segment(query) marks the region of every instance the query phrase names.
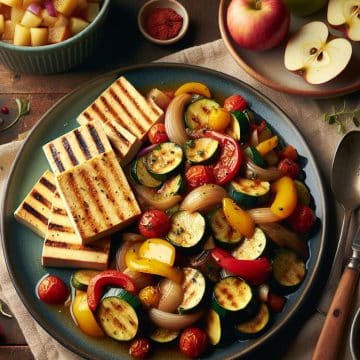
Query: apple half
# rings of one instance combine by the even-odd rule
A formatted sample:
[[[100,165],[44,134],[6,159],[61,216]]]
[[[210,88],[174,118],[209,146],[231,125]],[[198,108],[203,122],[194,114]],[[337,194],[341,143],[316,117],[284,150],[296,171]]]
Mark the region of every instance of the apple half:
[[[356,41],[360,41],[360,0],[330,0],[328,5],[327,14],[327,19],[330,25],[337,29],[341,31],[351,40]]]
[[[289,40],[286,47],[284,59],[285,67],[289,70],[303,76],[306,81],[311,84],[321,84],[331,80],[341,73],[345,68],[349,62],[352,54],[352,48],[351,44],[347,39],[339,38],[330,39],[328,29],[325,23],[318,21],[314,21],[305,25],[296,32]]]

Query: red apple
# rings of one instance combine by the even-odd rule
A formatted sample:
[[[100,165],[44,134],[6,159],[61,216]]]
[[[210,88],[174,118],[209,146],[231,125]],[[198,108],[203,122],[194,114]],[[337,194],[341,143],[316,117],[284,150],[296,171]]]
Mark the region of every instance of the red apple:
[[[242,47],[253,50],[266,50],[278,46],[286,36],[289,30],[290,20],[290,13],[282,0],[232,0],[227,11],[227,23],[228,29],[234,41]]]

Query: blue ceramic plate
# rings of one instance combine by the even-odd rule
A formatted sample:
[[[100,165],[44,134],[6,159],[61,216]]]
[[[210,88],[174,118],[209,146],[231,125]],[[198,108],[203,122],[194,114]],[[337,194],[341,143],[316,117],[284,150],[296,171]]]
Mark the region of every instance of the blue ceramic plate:
[[[305,280],[299,289],[290,296],[283,312],[276,317],[273,326],[261,336],[255,339],[237,342],[225,348],[217,349],[208,356],[212,359],[233,359],[251,352],[262,344],[268,341],[288,323],[310,294],[318,271],[325,244],[326,214],[324,191],[317,166],[311,153],[304,139],[286,115],[273,103],[254,89],[236,79],[217,72],[192,66],[160,63],[118,70],[86,83],[64,98],[48,111],[30,134],[18,155],[10,174],[2,209],[2,242],[9,272],[16,290],[30,313],[47,332],[68,348],[78,354],[91,359],[128,359],[128,344],[119,343],[110,339],[97,339],[86,336],[74,325],[67,311],[59,312],[57,308],[45,305],[35,295],[35,286],[39,279],[49,271],[68,281],[72,271],[59,269],[44,269],[41,265],[41,253],[43,240],[15,221],[13,214],[15,209],[48,166],[47,161],[42,150],[42,145],[78,126],[75,119],[80,112],[120,75],[125,75],[136,87],[144,92],[154,86],[161,88],[174,88],[178,85],[190,81],[204,82],[212,90],[215,97],[223,97],[240,92],[247,100],[253,110],[264,118],[308,160],[305,170],[307,175],[306,181],[316,202],[316,216],[321,219],[321,229],[309,242],[311,250],[311,256],[308,262],[308,273]],[[184,358],[176,349],[156,351],[156,359],[169,359],[171,354],[172,358]]]

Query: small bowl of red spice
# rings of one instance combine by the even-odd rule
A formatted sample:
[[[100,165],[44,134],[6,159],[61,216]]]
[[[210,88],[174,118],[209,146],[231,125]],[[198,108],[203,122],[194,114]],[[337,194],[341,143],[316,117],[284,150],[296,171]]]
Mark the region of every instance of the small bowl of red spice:
[[[152,42],[162,45],[173,44],[182,38],[186,33],[189,23],[189,19],[187,11],[184,6],[175,0],[150,0],[143,5],[139,11],[138,16],[138,25],[140,30],[144,37],[145,37]]]

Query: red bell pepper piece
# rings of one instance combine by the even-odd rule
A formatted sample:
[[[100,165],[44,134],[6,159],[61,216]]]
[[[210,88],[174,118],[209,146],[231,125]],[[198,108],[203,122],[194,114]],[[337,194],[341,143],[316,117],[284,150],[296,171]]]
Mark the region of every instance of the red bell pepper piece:
[[[217,185],[224,185],[229,183],[232,179],[236,177],[240,169],[242,161],[242,151],[240,146],[238,142],[230,136],[219,133],[215,131],[206,130],[203,132],[203,136],[212,138],[216,140],[220,143],[221,151],[219,158],[216,164],[212,165],[214,177]]]
[[[116,286],[122,287],[127,291],[133,294],[137,293],[137,289],[132,279],[125,274],[121,272],[114,270],[107,270],[98,274],[91,279],[88,286],[87,291],[87,299],[89,307],[92,311],[95,311],[97,307],[103,292],[104,287],[111,285]]]
[[[264,283],[268,278],[270,274],[272,267],[270,261],[265,257],[261,257],[255,260],[239,260],[234,257],[227,251],[217,247],[216,247],[211,250],[211,255],[219,265],[221,267],[227,270],[236,275],[241,277],[249,282],[254,285],[258,285]]]

